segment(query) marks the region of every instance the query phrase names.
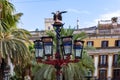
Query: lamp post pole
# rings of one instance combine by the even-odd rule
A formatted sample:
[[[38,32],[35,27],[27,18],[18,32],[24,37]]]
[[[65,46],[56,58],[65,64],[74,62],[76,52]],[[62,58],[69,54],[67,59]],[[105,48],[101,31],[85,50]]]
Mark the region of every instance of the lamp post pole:
[[[56,30],[56,54],[55,58],[59,61],[61,60],[60,49],[60,34],[62,25],[58,25],[54,24],[52,25],[56,28],[55,32]],[[56,62],[55,67],[57,71],[56,72],[56,80],[60,80],[60,73],[61,67],[58,62],[57,64]]]
[[[62,19],[61,13],[62,15],[62,13],[66,13],[66,10],[65,12],[61,12],[57,11],[56,13],[52,13],[54,14],[53,18],[54,22],[53,27],[55,27],[56,37],[56,53],[55,57],[57,60],[59,62],[61,61],[60,48],[60,40],[61,36],[60,35],[61,29],[63,26],[62,21],[61,23]],[[60,63],[57,63],[56,62],[55,67],[57,71],[56,73],[56,77],[57,79],[55,80],[60,80],[60,72],[61,68]]]
[[[61,59],[60,52],[60,34],[62,25],[58,26],[57,26],[53,24],[53,26],[57,29],[55,30],[56,32],[56,50],[57,56],[56,57],[57,59]]]
[[[56,44],[57,43],[56,48],[57,56],[56,57],[59,61],[61,59],[60,50],[60,35],[61,27],[56,27],[56,42],[57,40]],[[56,72],[57,76],[56,74],[57,80],[60,80],[60,71],[61,67],[59,66],[54,67],[57,69],[57,74]],[[57,62],[57,64],[58,64],[58,63]]]

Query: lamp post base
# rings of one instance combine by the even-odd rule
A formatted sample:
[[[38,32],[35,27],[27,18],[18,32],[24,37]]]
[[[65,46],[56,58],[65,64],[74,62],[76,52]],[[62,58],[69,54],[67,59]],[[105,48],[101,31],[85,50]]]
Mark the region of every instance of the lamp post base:
[[[86,80],[89,80],[93,77],[91,76],[88,76],[84,77],[88,79]]]

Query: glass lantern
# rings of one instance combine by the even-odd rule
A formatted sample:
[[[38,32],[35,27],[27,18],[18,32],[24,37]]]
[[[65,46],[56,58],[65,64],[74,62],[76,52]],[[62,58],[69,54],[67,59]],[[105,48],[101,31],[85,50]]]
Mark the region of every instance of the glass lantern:
[[[42,37],[43,45],[44,51],[44,55],[47,56],[52,56],[53,54],[53,37]]]
[[[82,58],[82,54],[84,43],[84,41],[79,40],[75,40],[74,43],[74,48],[75,58],[77,59],[81,59]]]
[[[43,53],[43,42],[41,40],[37,40],[35,41],[34,42],[35,54],[36,58],[43,58],[44,54]]]
[[[62,37],[62,42],[63,52],[65,56],[67,55],[71,55],[72,53],[72,36],[68,36],[66,37]]]

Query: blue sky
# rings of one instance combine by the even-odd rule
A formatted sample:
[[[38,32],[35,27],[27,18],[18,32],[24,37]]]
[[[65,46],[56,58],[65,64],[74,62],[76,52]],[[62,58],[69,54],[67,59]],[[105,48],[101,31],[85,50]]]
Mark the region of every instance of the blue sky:
[[[44,30],[45,28],[44,22],[44,18],[49,18],[53,16],[51,13],[51,12],[55,12],[59,10],[62,11],[69,11],[61,16],[63,16],[63,22],[65,23],[64,27],[67,28],[68,28],[70,24],[71,28],[77,27],[76,26],[77,22],[77,18],[79,20],[80,28],[90,27],[93,26],[97,25],[98,20],[110,19],[110,18],[115,16],[120,17],[120,0],[11,0],[16,9],[16,13],[18,12],[22,12],[24,14],[21,18],[20,22],[18,26],[27,30],[32,31],[36,29],[37,27],[40,30]]]

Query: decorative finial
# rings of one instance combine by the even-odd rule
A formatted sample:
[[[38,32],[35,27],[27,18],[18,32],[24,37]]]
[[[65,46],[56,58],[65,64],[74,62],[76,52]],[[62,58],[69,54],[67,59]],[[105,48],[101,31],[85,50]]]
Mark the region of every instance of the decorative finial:
[[[62,13],[66,13],[68,11],[63,11],[59,12],[61,11],[56,11],[56,13],[52,12],[53,16],[54,24],[62,24]]]

